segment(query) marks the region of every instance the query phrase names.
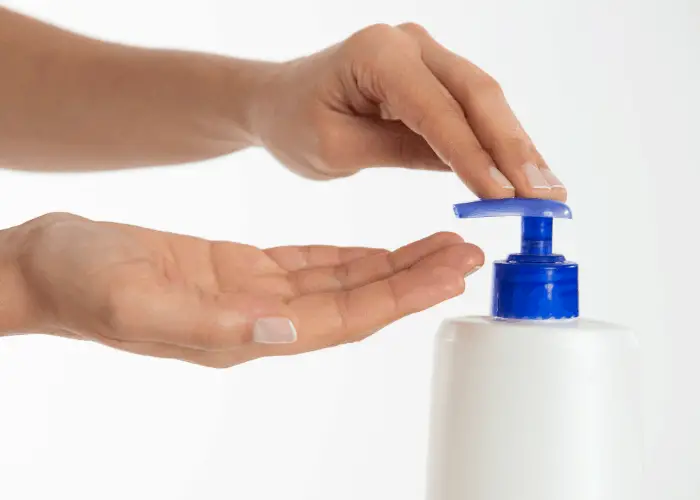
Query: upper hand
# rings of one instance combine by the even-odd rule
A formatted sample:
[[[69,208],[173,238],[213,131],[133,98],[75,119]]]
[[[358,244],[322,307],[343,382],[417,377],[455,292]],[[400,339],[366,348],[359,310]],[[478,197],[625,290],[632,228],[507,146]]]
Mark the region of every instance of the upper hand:
[[[18,330],[48,333],[96,341],[125,351],[154,356],[176,358],[207,366],[226,367],[264,356],[293,354],[360,340],[399,318],[427,308],[463,292],[465,275],[484,263],[481,251],[454,234],[441,233],[391,252],[381,249],[314,246],[261,249],[246,245],[206,240],[119,224],[98,222],[67,214],[51,214],[3,232],[2,248],[14,248],[13,267],[18,274],[2,281],[21,284],[11,291],[17,306]]]
[[[324,51],[280,66],[261,92],[260,103],[253,114],[253,125],[261,143],[289,168],[302,175],[318,179],[342,177],[371,166],[392,166],[449,171],[453,170],[475,194],[486,199],[516,196],[565,200],[567,191],[550,170],[510,108],[498,83],[484,71],[440,45],[420,26],[409,24],[396,27],[377,25],[358,32],[347,40]]]

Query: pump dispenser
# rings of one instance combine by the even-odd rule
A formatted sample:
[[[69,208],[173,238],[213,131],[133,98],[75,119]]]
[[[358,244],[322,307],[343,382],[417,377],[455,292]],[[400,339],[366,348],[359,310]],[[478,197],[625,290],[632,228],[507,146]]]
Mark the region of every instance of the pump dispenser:
[[[565,204],[550,200],[510,199],[481,201],[456,205],[453,210],[458,218],[522,216],[521,251],[493,264],[492,315],[445,319],[437,335],[433,386],[427,500],[641,500],[642,460],[638,346],[633,332],[621,326],[579,318],[578,265],[553,252],[553,219],[572,219],[571,211]]]
[[[578,301],[578,265],[568,261],[561,255],[552,255],[553,218],[572,218],[571,211],[565,204],[551,200],[529,199],[507,199],[503,200],[487,200],[457,205],[453,208],[458,218],[512,216],[522,216],[521,252],[512,254],[504,261],[496,262],[494,266],[494,278],[492,315],[497,318],[512,319],[565,319],[577,317],[579,312]]]

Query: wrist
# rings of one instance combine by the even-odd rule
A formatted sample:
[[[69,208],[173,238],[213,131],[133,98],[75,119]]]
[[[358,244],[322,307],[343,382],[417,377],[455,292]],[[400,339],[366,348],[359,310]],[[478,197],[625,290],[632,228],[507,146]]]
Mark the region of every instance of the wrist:
[[[32,310],[29,291],[21,271],[21,257],[23,250],[26,231],[23,226],[0,230],[0,336],[12,335],[31,332],[33,327]]]
[[[226,70],[227,74],[225,87],[229,97],[226,101],[228,105],[227,114],[234,121],[246,143],[245,146],[263,146],[263,137],[264,123],[273,104],[272,100],[276,93],[273,88],[279,79],[285,64],[269,62],[230,59]]]

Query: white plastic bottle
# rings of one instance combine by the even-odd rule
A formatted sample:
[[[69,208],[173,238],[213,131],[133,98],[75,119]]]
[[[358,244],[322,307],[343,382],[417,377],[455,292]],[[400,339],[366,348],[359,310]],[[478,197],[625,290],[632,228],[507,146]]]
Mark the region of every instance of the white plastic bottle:
[[[578,265],[552,253],[552,217],[572,218],[568,206],[554,201],[513,199],[484,201],[457,205],[454,212],[461,218],[512,215],[523,216],[522,250],[495,264],[492,317],[468,317],[445,320],[437,336],[429,455],[428,500],[641,500],[642,442],[638,348],[634,333],[620,326],[578,318]]]

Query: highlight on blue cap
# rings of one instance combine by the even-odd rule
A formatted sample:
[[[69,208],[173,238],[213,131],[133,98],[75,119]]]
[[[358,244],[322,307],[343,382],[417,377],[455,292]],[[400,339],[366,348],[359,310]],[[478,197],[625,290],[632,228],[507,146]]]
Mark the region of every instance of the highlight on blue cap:
[[[505,319],[565,319],[579,317],[578,264],[567,261],[564,256],[552,254],[553,218],[572,218],[571,210],[566,204],[552,200],[511,198],[498,200],[484,200],[454,205],[454,213],[459,218],[470,218],[516,216],[522,217],[521,241],[521,252],[509,255],[506,260],[494,262],[494,272],[492,313],[494,317]]]
[[[511,216],[557,218],[563,218],[572,219],[572,214],[570,209],[566,204],[553,200],[517,198],[509,198],[507,199],[492,199],[454,205],[454,209],[455,215],[459,218],[473,218],[494,217]]]

